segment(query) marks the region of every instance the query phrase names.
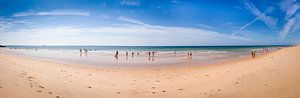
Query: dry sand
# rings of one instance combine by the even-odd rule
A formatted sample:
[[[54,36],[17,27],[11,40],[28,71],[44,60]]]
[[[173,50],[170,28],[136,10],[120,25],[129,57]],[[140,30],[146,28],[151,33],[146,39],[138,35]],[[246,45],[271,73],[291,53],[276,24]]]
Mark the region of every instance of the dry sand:
[[[173,67],[159,68],[122,68],[102,67],[79,65],[74,65],[59,63],[51,61],[41,60],[31,58],[18,55],[7,54],[4,49],[0,49],[0,98],[107,98],[111,97],[116,98],[136,98],[160,97],[167,98],[200,98],[204,98],[208,97],[217,98],[300,98],[300,46],[286,48],[270,53],[264,55],[254,59],[249,58],[210,65],[204,66]]]

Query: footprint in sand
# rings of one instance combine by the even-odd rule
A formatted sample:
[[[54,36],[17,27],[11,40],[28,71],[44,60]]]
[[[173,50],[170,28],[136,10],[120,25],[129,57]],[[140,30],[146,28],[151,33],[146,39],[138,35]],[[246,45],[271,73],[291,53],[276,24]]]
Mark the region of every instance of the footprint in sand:
[[[235,82],[235,84],[239,84],[239,82]]]
[[[33,77],[29,76],[28,79],[36,79]]]
[[[222,89],[218,89],[219,93],[221,90]]]
[[[60,96],[56,96],[56,98],[60,98]]]
[[[0,86],[1,89],[3,87],[1,86]]]
[[[164,89],[162,92],[166,92]]]
[[[117,92],[117,94],[121,94],[121,92]]]
[[[204,76],[209,76],[209,74],[208,74]]]
[[[53,94],[50,90],[48,93],[49,94]]]
[[[42,88],[46,88],[42,86],[38,86],[38,87],[44,89]]]
[[[157,92],[152,92],[152,94],[155,94]]]
[[[88,88],[93,88],[90,86],[88,86]]]
[[[152,89],[155,89],[155,87],[152,87]]]
[[[37,90],[37,92],[41,93],[42,91],[41,90]]]
[[[265,86],[268,86],[268,84],[265,84]]]
[[[184,90],[182,89],[177,89],[180,90]]]

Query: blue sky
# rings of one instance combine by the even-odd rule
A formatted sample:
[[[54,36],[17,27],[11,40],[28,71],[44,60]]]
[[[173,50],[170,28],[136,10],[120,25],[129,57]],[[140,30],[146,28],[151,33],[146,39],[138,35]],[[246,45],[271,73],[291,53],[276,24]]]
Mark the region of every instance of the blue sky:
[[[143,46],[148,45],[152,46],[165,45],[249,45],[284,44],[300,44],[300,2],[295,0],[0,0],[0,44],[13,45],[141,45]]]

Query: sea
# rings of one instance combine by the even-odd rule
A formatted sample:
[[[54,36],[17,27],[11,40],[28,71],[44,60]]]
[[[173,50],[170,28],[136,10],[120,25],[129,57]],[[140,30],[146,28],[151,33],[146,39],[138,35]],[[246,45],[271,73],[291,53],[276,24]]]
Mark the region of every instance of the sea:
[[[104,66],[127,67],[133,67],[131,66],[140,67],[146,67],[169,66],[176,66],[199,65],[204,65],[238,59],[242,58],[251,57],[251,52],[255,51],[257,55],[260,55],[268,52],[275,51],[282,48],[292,46],[290,45],[270,45],[248,46],[44,46],[39,46],[13,45],[9,45],[4,48],[8,50],[8,53],[13,54],[20,55],[36,59],[54,61],[67,64],[76,64],[94,66]],[[80,52],[81,48],[83,50],[87,50],[87,52],[84,51]],[[116,52],[119,54],[116,57]],[[149,51],[151,53],[149,56]],[[154,55],[152,54],[154,51]]]

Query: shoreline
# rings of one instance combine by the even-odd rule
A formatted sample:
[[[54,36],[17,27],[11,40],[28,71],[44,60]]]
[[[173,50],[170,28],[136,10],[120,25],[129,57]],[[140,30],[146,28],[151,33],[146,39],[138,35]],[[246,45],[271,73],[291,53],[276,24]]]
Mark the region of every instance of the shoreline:
[[[297,70],[300,66],[298,63],[297,58],[300,54],[300,46],[289,47],[263,54],[253,59],[251,58],[245,58],[206,65],[194,66],[170,66],[155,68],[154,69],[150,68],[125,68],[106,66],[95,66],[73,65],[29,58],[16,55],[12,55],[0,53],[0,97],[8,98],[15,97],[36,97],[55,98],[53,97],[68,98],[72,97],[77,98],[89,97],[91,98],[100,97],[144,97],[162,97],[166,98],[177,97],[211,97],[215,98],[224,97],[233,97],[231,98],[248,97],[272,97],[281,96],[295,98],[300,97],[296,92],[300,91],[300,86],[296,84],[300,82],[300,74]],[[282,84],[287,82],[290,84]]]
[[[109,59],[113,59],[112,61],[108,60],[112,63],[107,63],[107,61],[101,59],[104,57],[99,57],[94,56],[100,54],[89,54],[92,56],[88,58],[96,58],[101,60],[100,61],[96,63],[89,63],[83,60],[87,58],[85,57],[79,57],[81,58],[76,60],[81,60],[75,62],[76,59],[70,60],[64,60],[57,58],[51,58],[26,54],[24,54],[18,50],[13,50],[5,48],[2,49],[5,49],[0,51],[4,52],[3,51],[10,55],[13,54],[19,56],[25,57],[25,58],[41,60],[54,62],[63,64],[74,65],[87,66],[104,67],[128,68],[132,67],[133,68],[141,68],[139,69],[148,68],[162,68],[167,67],[165,68],[174,67],[183,67],[188,66],[186,67],[195,66],[206,66],[218,64],[221,64],[225,62],[230,62],[238,60],[248,59],[248,58],[252,59],[250,56],[250,52],[246,56],[245,54],[237,56],[238,55],[234,56],[230,57],[231,56],[221,58],[217,58],[211,59],[213,61],[209,61],[209,59],[205,60],[199,60],[199,56],[195,53],[194,55],[197,55],[191,59],[191,60],[184,58],[187,57],[183,54],[177,54],[182,56],[174,57],[181,61],[173,61],[176,60],[172,58],[175,58],[171,56],[167,57],[160,57],[161,55],[164,56],[164,54],[156,54],[160,56],[156,57],[155,56],[156,61],[149,61],[141,59],[143,58],[147,58],[147,56],[135,57],[136,60],[130,57],[129,61],[125,61],[121,59],[121,61],[117,60],[113,60],[116,59],[112,57]],[[262,55],[268,54],[272,52],[279,50],[277,48],[275,49],[271,49],[273,50],[268,52],[264,51],[262,51],[256,55],[259,57]],[[105,54],[105,57],[110,57],[109,55]],[[26,53],[26,48],[25,50],[21,50]],[[126,58],[124,57],[120,57],[124,59]],[[204,55],[202,54],[197,54],[200,55]],[[50,50],[48,51],[52,51],[54,50]],[[215,54],[213,55],[217,55],[219,54]]]

